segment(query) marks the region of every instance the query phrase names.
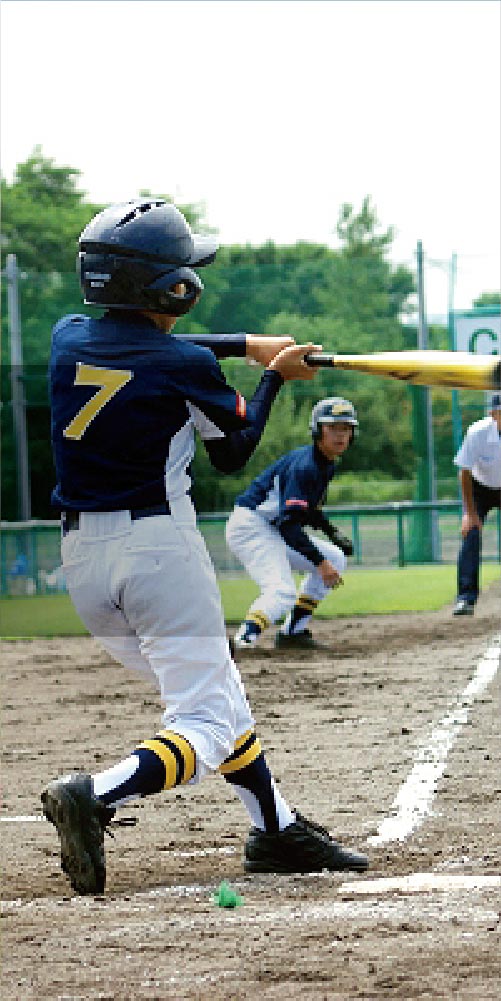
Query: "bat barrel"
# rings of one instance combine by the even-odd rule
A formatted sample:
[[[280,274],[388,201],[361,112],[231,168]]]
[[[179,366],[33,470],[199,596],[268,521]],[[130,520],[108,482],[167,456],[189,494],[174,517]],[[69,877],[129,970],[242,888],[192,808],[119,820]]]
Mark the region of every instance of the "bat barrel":
[[[424,350],[389,352],[355,355],[343,355],[318,352],[311,352],[305,356],[305,361],[309,366],[324,368],[329,367],[355,371],[381,377],[400,380],[411,384],[452,388],[466,388],[478,390],[496,390],[501,388],[501,361],[494,355],[485,356],[461,352]]]

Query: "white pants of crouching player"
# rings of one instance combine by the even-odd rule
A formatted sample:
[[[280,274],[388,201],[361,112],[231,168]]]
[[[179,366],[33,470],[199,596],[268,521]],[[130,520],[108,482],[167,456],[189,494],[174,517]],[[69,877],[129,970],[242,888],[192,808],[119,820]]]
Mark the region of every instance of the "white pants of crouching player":
[[[306,575],[301,582],[300,593],[318,602],[331,590],[324,583],[318,570],[309,560],[288,546],[278,531],[259,513],[244,507],[236,506],[228,520],[226,528],[226,538],[228,546],[241,562],[249,575],[260,587],[261,593],[250,607],[248,614],[256,610],[265,615],[271,623],[275,623],[293,607],[297,596],[293,573],[303,571]],[[344,571],[347,559],[339,548],[326,540],[315,537],[314,544],[332,564],[341,576]]]
[[[194,510],[188,497],[170,501],[171,514],[132,520],[129,511],[81,514],[79,530],[70,531],[62,540],[62,565],[71,599],[86,627],[111,656],[127,667],[140,671],[158,684],[165,709],[163,720],[165,727],[185,737],[195,749],[197,760],[196,782],[208,771],[215,770],[234,749],[235,740],[255,725],[239,674],[229,652],[219,591],[213,568],[202,537],[197,529]]]

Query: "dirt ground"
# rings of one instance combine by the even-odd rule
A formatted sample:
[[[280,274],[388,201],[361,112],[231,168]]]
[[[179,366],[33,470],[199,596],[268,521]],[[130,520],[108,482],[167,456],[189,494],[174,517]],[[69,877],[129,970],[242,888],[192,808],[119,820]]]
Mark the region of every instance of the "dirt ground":
[[[269,762],[289,803],[332,830],[343,842],[369,852],[371,868],[366,875],[244,876],[240,857],[248,826],[245,810],[219,776],[210,777],[203,784],[129,804],[122,813],[138,817],[137,827],[118,828],[107,842],[108,882],[105,897],[75,898],[59,868],[57,836],[49,824],[26,819],[1,823],[3,866],[3,996],[7,1001],[35,999],[279,999],[283,1001],[332,999],[435,998],[485,1000],[501,997],[501,904],[499,887],[430,889],[426,892],[372,892],[370,880],[416,873],[491,876],[500,875],[501,755],[499,720],[501,669],[473,706],[448,755],[431,813],[407,838],[374,847],[367,839],[375,834],[412,767],[418,751],[470,681],[481,658],[501,630],[501,583],[484,592],[473,618],[453,619],[450,611],[344,619],[316,623],[315,631],[328,647],[314,655],[278,656],[269,637],[261,652],[240,662]],[[49,779],[73,769],[97,770],[114,762],[157,729],[161,709],[155,690],[114,663],[89,638],[3,642],[3,818],[28,818],[40,813],[40,790]],[[243,896],[243,905],[232,910],[216,907],[212,895],[223,879]]]

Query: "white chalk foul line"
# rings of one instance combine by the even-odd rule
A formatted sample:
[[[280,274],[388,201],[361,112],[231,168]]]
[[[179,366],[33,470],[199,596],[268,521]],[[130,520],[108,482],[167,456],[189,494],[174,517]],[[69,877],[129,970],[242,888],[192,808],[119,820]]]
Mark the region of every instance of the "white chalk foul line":
[[[45,817],[41,815],[18,815],[20,816],[6,817],[1,817],[0,822],[9,823],[31,822],[35,822],[44,821]]]
[[[286,899],[280,899],[281,890],[273,882],[273,901],[275,906],[271,907],[269,897],[250,900],[245,894],[254,889],[242,880],[231,883],[233,888],[243,893],[244,908],[234,909],[207,907],[215,888],[214,884],[189,884],[156,888],[121,897],[98,898],[77,896],[69,898],[18,898],[0,902],[0,912],[7,914],[32,911],[55,916],[69,906],[82,912],[95,911],[105,905],[117,915],[118,926],[103,933],[99,928],[95,931],[96,940],[102,941],[120,938],[123,946],[126,934],[138,941],[143,933],[148,938],[153,933],[176,928],[220,927],[222,921],[233,924],[258,925],[323,922],[333,919],[402,918],[410,913],[414,919],[426,916],[447,923],[453,916],[471,923],[500,920],[496,904],[478,894],[501,888],[501,875],[416,873],[407,876],[385,879],[348,881],[335,887],[336,898],[315,901],[295,900],[288,889]],[[175,902],[165,910],[158,907],[158,901],[171,898],[192,899],[202,908],[202,913],[176,912]],[[409,896],[420,900],[420,906],[409,911]],[[320,873],[316,877],[331,878],[333,873]],[[121,915],[128,915],[125,924]]]
[[[432,873],[414,873],[403,876],[363,880],[343,883],[338,889],[338,893],[359,895],[368,894],[379,894],[396,892],[405,893],[419,893],[433,890],[450,891],[490,889],[501,888],[501,876],[496,874],[451,874],[430,872]]]
[[[432,804],[436,791],[436,785],[444,770],[448,754],[468,716],[468,712],[475,700],[492,681],[499,667],[501,650],[501,636],[496,638],[479,662],[473,677],[457,700],[454,708],[446,714],[432,733],[429,742],[419,750],[417,759],[408,777],[401,787],[391,807],[392,814],[384,819],[379,826],[377,834],[368,838],[368,843],[375,845],[385,844],[395,840],[402,841],[419,826],[425,817],[431,813]]]

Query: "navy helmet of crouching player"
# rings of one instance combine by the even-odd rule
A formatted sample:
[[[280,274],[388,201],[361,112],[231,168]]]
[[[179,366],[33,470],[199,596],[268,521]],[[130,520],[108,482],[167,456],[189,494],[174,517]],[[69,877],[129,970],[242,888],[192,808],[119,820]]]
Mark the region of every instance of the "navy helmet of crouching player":
[[[349,423],[352,427],[352,431],[350,443],[358,432],[359,425],[355,408],[351,402],[343,398],[336,397],[321,400],[313,407],[310,420],[310,427],[314,441],[318,440],[321,435],[321,424]]]
[[[178,316],[185,314],[197,303],[204,285],[191,267],[205,266],[214,260],[218,244],[213,237],[194,234],[181,212],[173,205],[160,199],[149,198],[113,205],[103,210],[91,220],[80,236],[77,266],[85,304],[109,308],[144,310]]]

